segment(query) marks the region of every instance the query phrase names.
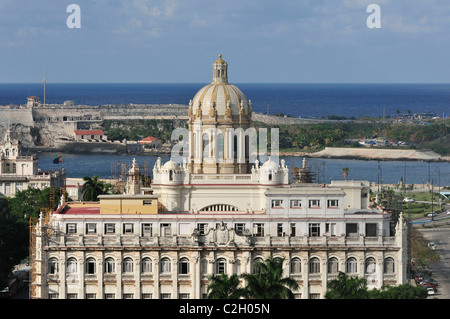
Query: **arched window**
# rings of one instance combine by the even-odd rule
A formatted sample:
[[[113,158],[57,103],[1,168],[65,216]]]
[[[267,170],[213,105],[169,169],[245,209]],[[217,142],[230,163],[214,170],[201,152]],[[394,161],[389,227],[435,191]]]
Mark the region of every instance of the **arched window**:
[[[96,272],[96,262],[94,258],[88,258],[86,261],[85,270],[86,274],[95,274]]]
[[[150,258],[144,258],[141,263],[141,272],[144,273],[151,273],[152,271],[152,262]]]
[[[203,159],[208,158],[209,158],[210,147],[209,142],[209,135],[206,133],[204,133],[202,137],[203,141]]]
[[[105,259],[104,264],[104,271],[106,274],[110,274],[115,272],[115,263],[113,258],[109,257],[110,258]]]
[[[58,260],[55,258],[50,258],[48,262],[48,274],[57,274],[59,270],[58,265]]]
[[[162,258],[160,262],[160,272],[163,273],[170,273],[171,271],[171,262],[169,258]]]
[[[125,258],[122,264],[123,268],[123,273],[132,273],[134,270],[134,264],[132,259],[130,258]]]
[[[350,274],[356,274],[357,272],[357,262],[355,258],[351,257],[352,258],[348,258],[346,264],[346,272]]]
[[[255,274],[256,274],[260,272],[260,268],[259,268],[258,264],[262,264],[263,263],[263,259],[259,257],[253,260],[252,267],[252,273]]]
[[[337,258],[333,257],[328,260],[328,274],[337,274],[339,271],[338,261]]]
[[[215,265],[215,273],[218,274],[226,274],[227,263],[225,259],[224,258],[220,258],[216,260]]]
[[[394,274],[395,272],[395,263],[393,258],[389,257],[384,260],[384,274]]]
[[[173,181],[173,174],[174,174],[173,170],[170,170],[169,173],[169,181]]]
[[[320,262],[318,258],[315,257],[311,259],[309,263],[309,273],[311,274],[315,274],[320,273]]]
[[[178,264],[178,270],[179,274],[189,274],[190,270],[190,264],[188,259],[186,258],[181,258]]]
[[[375,273],[376,271],[376,263],[374,258],[370,257],[371,258],[367,258],[365,262],[365,273],[368,274]]]
[[[295,274],[300,274],[301,272],[301,261],[298,257],[294,257],[296,258],[291,259],[290,266],[290,273]]]
[[[218,133],[216,136],[216,159],[219,163],[220,162],[224,159],[224,138],[222,133]]]
[[[69,274],[74,274],[78,273],[78,264],[76,259],[74,258],[69,258],[67,261],[67,266],[66,273]]]

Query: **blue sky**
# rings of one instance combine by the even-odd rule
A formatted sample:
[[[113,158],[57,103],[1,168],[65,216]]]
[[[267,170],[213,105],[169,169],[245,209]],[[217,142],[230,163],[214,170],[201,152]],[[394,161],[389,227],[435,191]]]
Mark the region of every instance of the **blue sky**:
[[[229,76],[232,83],[256,82],[337,83],[450,83],[450,0],[197,0],[0,0],[0,83],[41,83],[45,69],[47,81],[55,83],[135,82],[142,83],[205,83],[211,81],[211,66],[220,52],[229,64]],[[367,4],[376,3],[381,7],[381,29],[369,29],[365,23],[369,15],[366,11]],[[71,2],[81,7],[81,29],[69,29],[65,23],[69,15],[65,9]]]

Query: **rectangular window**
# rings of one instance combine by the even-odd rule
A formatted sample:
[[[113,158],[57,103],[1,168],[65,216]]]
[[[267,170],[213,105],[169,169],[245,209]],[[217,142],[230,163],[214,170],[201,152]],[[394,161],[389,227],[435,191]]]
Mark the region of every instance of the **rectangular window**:
[[[254,224],[253,225],[253,230],[254,236],[259,237],[263,237],[264,235],[264,224],[262,223],[256,223]]]
[[[375,223],[366,223],[366,236],[377,236],[377,224]]]
[[[68,293],[67,295],[67,299],[77,299],[77,294],[75,293]]]
[[[318,223],[310,223],[309,226],[309,236],[312,237],[319,237],[320,235],[320,224]]]
[[[143,200],[143,204],[144,206],[151,205],[152,205],[152,200]]]
[[[235,233],[238,235],[243,235],[245,228],[245,224],[243,223],[236,223],[235,226]]]
[[[16,191],[23,191],[23,183],[16,183]]]
[[[134,295],[131,293],[124,293],[123,295],[123,299],[133,299]]]
[[[77,232],[77,224],[75,223],[70,223],[66,224],[66,233],[69,234],[76,234]]]
[[[105,224],[105,234],[114,234],[115,232],[115,224],[110,223],[106,223],[108,224]]]
[[[357,236],[358,234],[358,228],[357,223],[347,223],[346,226],[346,236]]]
[[[284,236],[283,229],[283,225],[282,223],[278,223],[277,226],[277,236],[280,237]]]
[[[129,223],[125,223],[124,225],[123,223],[123,234],[133,234],[134,230],[134,224]]]
[[[97,224],[93,223],[89,223],[87,224],[86,225],[86,234],[96,234],[97,232]]]
[[[161,298],[159,299],[171,299],[171,294],[169,293],[161,293],[160,296]]]
[[[190,294],[188,293],[180,293],[179,295],[179,299],[190,299]]]
[[[338,208],[338,200],[336,200],[330,199],[332,200],[328,200],[327,203],[327,207],[330,208]]]
[[[320,206],[320,200],[318,200],[312,199],[314,200],[309,200],[309,208],[319,208]]]
[[[291,236],[295,237],[296,235],[296,225],[295,223],[291,223],[290,226],[290,232]]]
[[[283,200],[272,200],[272,202],[271,207],[274,208],[282,208]]]
[[[105,299],[115,299],[115,294],[113,293],[105,293]]]
[[[5,184],[5,194],[11,194],[11,183],[7,182]]]
[[[336,236],[336,223],[326,223],[326,227],[325,232],[330,236]]]
[[[161,236],[171,236],[172,232],[171,225],[170,223],[163,223],[160,225],[161,231]]]
[[[290,208],[301,208],[302,206],[301,200],[291,200],[290,203]]]
[[[197,223],[197,228],[199,232],[199,235],[205,235],[207,231],[207,228],[208,224],[204,223],[199,223],[198,225]]]
[[[88,299],[96,299],[96,294],[94,293],[86,293],[86,294],[85,298]]]
[[[152,299],[152,294],[150,293],[143,293],[142,295],[142,299]]]
[[[152,224],[146,223],[144,224],[142,224],[142,236],[152,236]]]

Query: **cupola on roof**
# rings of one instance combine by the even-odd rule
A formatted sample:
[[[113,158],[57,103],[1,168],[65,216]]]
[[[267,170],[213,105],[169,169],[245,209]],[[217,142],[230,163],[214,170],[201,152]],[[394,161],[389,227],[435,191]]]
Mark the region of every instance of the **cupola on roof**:
[[[193,100],[190,101],[189,114],[190,120],[200,119],[204,122],[214,121],[219,122],[235,122],[250,121],[252,112],[251,103],[242,91],[237,87],[228,83],[228,63],[222,59],[222,55],[220,53],[218,58],[213,64],[213,78],[211,83],[198,91]]]

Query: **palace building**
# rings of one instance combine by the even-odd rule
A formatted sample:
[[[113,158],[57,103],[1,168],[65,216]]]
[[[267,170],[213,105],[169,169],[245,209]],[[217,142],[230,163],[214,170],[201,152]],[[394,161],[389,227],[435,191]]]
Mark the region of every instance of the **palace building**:
[[[213,81],[199,90],[189,105],[189,132],[188,155],[177,160],[173,158],[165,163],[158,159],[154,165],[151,188],[142,187],[139,168],[135,160],[129,170],[125,195],[101,195],[98,202],[61,202],[60,207],[53,213],[41,217],[32,227],[30,298],[87,299],[200,299],[206,296],[209,276],[213,274],[234,274],[251,273],[255,264],[270,256],[284,258],[284,274],[296,280],[300,287],[294,294],[298,299],[323,298],[329,281],[336,278],[339,271],[367,279],[369,287],[380,287],[384,284],[397,285],[406,283],[406,228],[402,214],[394,224],[391,214],[374,207],[370,201],[368,181],[333,181],[329,184],[289,181],[289,170],[284,161],[260,152],[255,156],[251,103],[240,89],[228,83],[228,65],[221,56],[213,65]]]

